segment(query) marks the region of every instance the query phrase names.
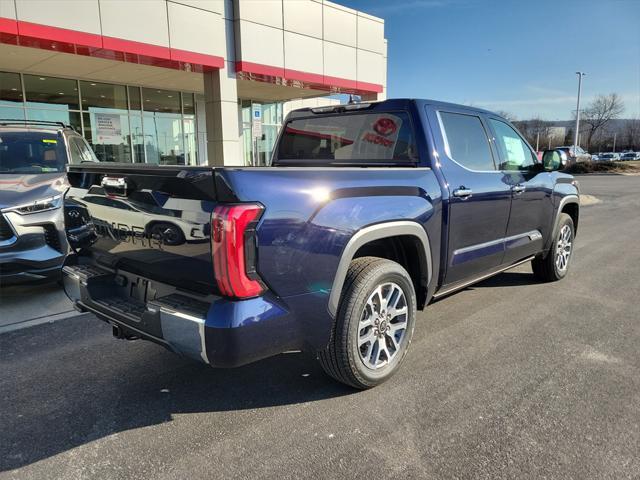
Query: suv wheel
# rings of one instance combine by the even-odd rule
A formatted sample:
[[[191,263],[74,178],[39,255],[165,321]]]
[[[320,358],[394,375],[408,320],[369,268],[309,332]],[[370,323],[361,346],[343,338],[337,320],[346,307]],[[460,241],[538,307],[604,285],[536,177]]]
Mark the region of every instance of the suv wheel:
[[[392,261],[375,257],[363,257],[354,260],[350,265],[342,294],[341,301],[330,342],[327,348],[319,353],[320,363],[328,375],[343,383],[359,389],[371,388],[390,378],[398,369],[407,352],[413,334],[416,314],[416,296],[410,276],[402,266]]]
[[[554,241],[551,250],[547,253],[546,257],[536,257],[532,262],[532,266],[534,274],[538,279],[547,282],[560,280],[567,275],[573,252],[573,245],[575,234],[574,224],[572,219],[567,213],[561,213],[559,221],[554,237]]]
[[[165,244],[171,246],[182,245],[185,241],[184,234],[177,226],[169,223],[156,223],[151,227],[150,232],[153,237],[159,239]]]

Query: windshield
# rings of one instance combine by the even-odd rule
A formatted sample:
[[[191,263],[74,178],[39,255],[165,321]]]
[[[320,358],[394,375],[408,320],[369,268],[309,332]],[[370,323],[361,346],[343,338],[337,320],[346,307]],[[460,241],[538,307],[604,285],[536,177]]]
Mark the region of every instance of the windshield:
[[[0,132],[0,173],[34,174],[64,172],[67,157],[64,140],[61,134],[23,131],[13,132]]]

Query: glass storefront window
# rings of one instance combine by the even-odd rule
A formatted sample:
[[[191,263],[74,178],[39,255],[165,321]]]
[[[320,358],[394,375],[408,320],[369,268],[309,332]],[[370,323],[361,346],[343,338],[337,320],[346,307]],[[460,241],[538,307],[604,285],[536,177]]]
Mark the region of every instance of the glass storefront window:
[[[184,115],[184,135],[185,155],[186,165],[197,165],[197,148],[196,125],[194,116],[190,116]]]
[[[0,105],[0,119],[11,120],[21,120],[25,119],[24,109],[19,107],[15,107],[3,106]]]
[[[206,147],[206,140],[199,137],[196,118],[195,95],[191,93],[137,87],[8,72],[0,72],[0,119],[24,119],[60,122],[70,125],[85,137],[101,161],[193,165],[198,165],[198,146]]]
[[[82,110],[88,110],[92,107],[98,107],[127,110],[128,109],[126,93],[126,87],[121,85],[115,85],[95,82],[81,81],[80,86],[82,97]]]
[[[182,94],[183,104],[183,114],[188,115],[194,115],[195,113],[195,106],[194,95],[189,93],[184,93]]]
[[[21,104],[23,101],[22,88],[19,74],[0,72],[0,105],[15,105],[16,103]]]
[[[145,112],[174,113],[181,113],[180,96],[179,92],[146,88],[142,88],[143,108]]]
[[[271,162],[271,155],[274,149],[280,127],[279,125],[262,125],[263,136],[258,145],[260,165],[269,165]]]
[[[124,110],[97,108],[91,107],[89,112],[83,112],[84,130],[84,136],[92,147],[98,159],[104,162],[131,162],[131,150],[129,141],[130,133],[128,112]]]
[[[133,162],[136,163],[145,163],[145,159],[144,144],[145,146],[142,119],[142,115],[133,113],[130,116],[131,146],[132,144]]]
[[[139,87],[128,87],[130,110],[142,110],[141,101],[141,95]]]
[[[262,113],[263,123],[269,125],[280,125],[282,122],[282,103],[273,103],[271,104],[266,104],[262,105]]]
[[[185,158],[181,115],[163,115],[151,113],[145,113],[143,121],[144,121],[145,145],[147,163],[185,165]]]
[[[58,110],[32,109],[26,109],[26,118],[30,120],[37,120],[57,122],[61,122],[74,128],[78,132],[82,131],[80,116],[80,112],[75,112]]]
[[[77,85],[77,81],[66,79],[33,75],[23,75],[26,98],[26,106],[29,107],[55,109],[79,110],[79,98]]]
[[[248,100],[242,100],[240,106],[240,113],[242,124],[242,134],[243,156],[245,165],[264,166],[270,163],[272,153],[283,118],[283,104],[279,102],[267,104],[262,104]],[[258,138],[254,138],[251,114],[252,110],[257,108],[261,110],[262,126],[261,124],[262,135]]]

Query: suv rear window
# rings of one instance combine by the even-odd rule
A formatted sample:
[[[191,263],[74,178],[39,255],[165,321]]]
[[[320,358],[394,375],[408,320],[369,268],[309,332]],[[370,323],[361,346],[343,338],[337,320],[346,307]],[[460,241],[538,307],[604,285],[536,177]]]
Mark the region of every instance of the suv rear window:
[[[61,134],[25,131],[13,131],[11,132],[0,132],[0,173],[35,174],[64,172],[67,158],[64,140]]]
[[[400,163],[414,164],[418,162],[418,158],[414,134],[409,115],[405,112],[386,112],[382,113],[355,113],[331,115],[324,114],[290,120],[285,125],[276,154],[276,163],[281,164],[299,164],[303,163],[343,165],[360,165],[369,163],[394,165]]]

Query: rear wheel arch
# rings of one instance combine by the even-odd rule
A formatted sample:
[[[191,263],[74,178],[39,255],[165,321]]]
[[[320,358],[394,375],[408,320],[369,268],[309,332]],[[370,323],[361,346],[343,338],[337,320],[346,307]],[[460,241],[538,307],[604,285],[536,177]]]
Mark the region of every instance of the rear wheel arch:
[[[419,309],[423,308],[427,299],[427,287],[431,284],[432,272],[432,259],[430,243],[426,232],[422,226],[416,222],[410,221],[394,221],[374,225],[364,228],[355,233],[347,244],[342,254],[332,286],[328,308],[330,315],[335,318],[337,313],[341,295],[349,266],[353,259],[366,256],[372,256],[391,260],[403,266],[411,276],[416,293]]]

